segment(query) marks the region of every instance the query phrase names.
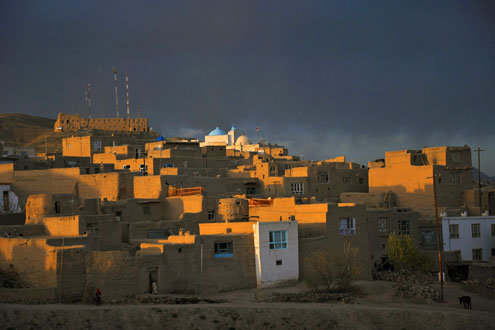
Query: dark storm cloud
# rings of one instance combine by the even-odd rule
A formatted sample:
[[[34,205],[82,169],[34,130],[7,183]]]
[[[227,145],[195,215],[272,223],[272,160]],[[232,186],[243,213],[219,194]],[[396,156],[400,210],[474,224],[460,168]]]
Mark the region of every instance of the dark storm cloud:
[[[22,112],[53,117],[60,111],[86,113],[84,90],[88,81],[94,85],[94,111],[99,113],[98,86],[98,65],[103,69],[104,112],[107,117],[114,114],[111,67],[115,66],[130,75],[132,112],[136,113],[139,103],[155,129],[168,135],[206,133],[218,124],[227,129],[232,123],[256,140],[255,127],[260,125],[262,136],[274,142],[285,144],[295,153],[311,158],[324,158],[341,154],[362,162],[383,156],[385,149],[420,148],[426,145],[483,145],[487,165],[495,175],[494,110],[495,56],[495,9],[491,1],[375,1],[170,1],[159,2],[76,2],[60,1],[2,2],[0,10],[0,68],[2,75],[0,86],[2,112]]]

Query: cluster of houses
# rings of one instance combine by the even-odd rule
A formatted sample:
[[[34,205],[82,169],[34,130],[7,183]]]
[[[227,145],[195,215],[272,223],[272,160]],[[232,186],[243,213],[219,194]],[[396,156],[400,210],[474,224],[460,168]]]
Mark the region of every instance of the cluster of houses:
[[[25,285],[67,300],[79,300],[89,296],[99,287],[108,298],[143,293],[206,293],[257,287],[263,288],[294,283],[306,276],[308,257],[317,251],[340,256],[348,243],[357,248],[362,279],[371,279],[373,263],[384,256],[388,234],[410,235],[422,250],[433,255],[437,245],[435,219],[435,191],[441,220],[441,245],[446,256],[451,255],[460,260],[489,260],[495,258],[495,212],[495,189],[486,186],[481,188],[472,180],[471,147],[438,147],[386,152],[385,158],[370,162],[365,166],[348,161],[343,157],[317,161],[302,160],[289,154],[286,148],[261,141],[254,143],[233,127],[227,132],[217,127],[203,141],[193,138],[163,138],[150,131],[144,119],[99,119],[85,120],[74,115],[60,114],[54,128],[55,132],[73,132],[72,136],[61,139],[62,153],[2,157],[0,161],[0,187],[3,197],[0,201],[0,270],[15,272]]]

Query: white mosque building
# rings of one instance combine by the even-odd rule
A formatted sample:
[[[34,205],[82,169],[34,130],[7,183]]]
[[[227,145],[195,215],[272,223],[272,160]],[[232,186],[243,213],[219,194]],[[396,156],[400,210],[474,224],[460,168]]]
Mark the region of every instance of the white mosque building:
[[[226,132],[218,126],[213,130],[209,134],[205,136],[204,142],[200,142],[200,147],[207,146],[225,146],[229,149],[232,149],[240,151],[252,151],[257,152],[260,148],[260,144],[251,144],[249,138],[243,133],[239,136],[236,129],[233,125],[228,133]]]

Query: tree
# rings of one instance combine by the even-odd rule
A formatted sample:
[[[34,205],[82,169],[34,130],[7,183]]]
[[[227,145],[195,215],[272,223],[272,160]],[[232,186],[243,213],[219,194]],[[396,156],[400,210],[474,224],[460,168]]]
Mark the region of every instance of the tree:
[[[386,245],[386,250],[390,259],[396,266],[404,268],[420,269],[421,271],[426,272],[431,271],[433,264],[432,260],[427,256],[419,251],[411,236],[407,235],[402,236],[391,233],[388,238]]]

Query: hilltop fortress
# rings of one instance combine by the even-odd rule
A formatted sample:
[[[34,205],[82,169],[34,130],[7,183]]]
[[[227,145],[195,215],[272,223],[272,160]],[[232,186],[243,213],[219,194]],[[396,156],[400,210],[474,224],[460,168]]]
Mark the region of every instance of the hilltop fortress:
[[[149,130],[148,125],[148,118],[83,118],[76,114],[69,114],[59,113],[57,120],[54,125],[54,131],[57,132],[63,131],[65,132],[69,131],[74,132],[93,129],[107,131],[130,132],[146,132]]]

